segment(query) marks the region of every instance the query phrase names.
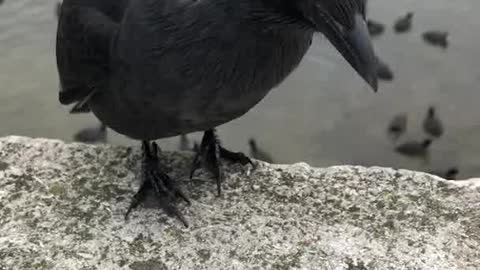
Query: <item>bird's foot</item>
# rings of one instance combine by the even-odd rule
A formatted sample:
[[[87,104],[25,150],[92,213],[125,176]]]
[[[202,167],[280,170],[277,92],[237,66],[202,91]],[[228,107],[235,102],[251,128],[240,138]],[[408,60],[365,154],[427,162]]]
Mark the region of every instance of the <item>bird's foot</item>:
[[[134,196],[125,216],[125,219],[128,219],[129,214],[141,203],[145,201],[147,196],[148,190],[152,189],[160,201],[160,206],[165,210],[168,215],[174,215],[188,228],[188,222],[178,209],[176,205],[177,198],[181,198],[190,206],[190,202],[187,197],[170,177],[159,168],[158,147],[155,142],[151,143],[143,141],[143,148],[142,175],[142,183],[140,188]]]
[[[199,149],[197,149],[192,168],[190,175],[191,180],[195,172],[202,165],[209,171],[213,174],[216,181],[217,186],[217,190],[219,197],[221,194],[221,183],[224,177],[222,172],[220,157],[233,163],[239,163],[243,165],[251,164],[255,168],[255,164],[250,159],[242,153],[238,152],[232,152],[222,147],[215,133],[215,130],[211,129],[206,131],[205,132]]]

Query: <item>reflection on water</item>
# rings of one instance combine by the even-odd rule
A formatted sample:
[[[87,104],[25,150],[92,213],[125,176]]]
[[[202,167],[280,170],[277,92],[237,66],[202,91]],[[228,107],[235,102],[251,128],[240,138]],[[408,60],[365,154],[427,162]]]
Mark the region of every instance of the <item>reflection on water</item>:
[[[434,170],[446,171],[453,166],[458,166],[461,178],[480,175],[478,157],[480,153],[480,107],[476,104],[480,98],[480,70],[477,66],[480,58],[480,20],[477,16],[480,2],[473,0],[430,0],[418,1],[370,0],[369,16],[386,25],[384,34],[374,39],[377,53],[393,70],[395,77],[394,82],[381,84],[379,92],[373,93],[322,37],[318,37],[301,67],[277,89],[245,116],[219,128],[222,140],[229,148],[248,152],[248,138],[254,137],[258,145],[278,162],[285,163],[305,161],[313,165],[324,166],[338,164],[380,165],[429,171]],[[62,107],[57,100],[58,85],[54,54],[54,45],[56,25],[55,12],[56,1],[6,0],[0,9],[0,136],[11,134],[72,140],[73,134],[82,128],[99,124],[91,115],[67,115],[68,108]],[[444,134],[430,145],[428,159],[405,157],[394,150],[406,142],[421,142],[428,139],[422,125],[429,106],[435,106],[437,114],[444,126]],[[421,34],[430,30],[445,30],[450,32],[450,44],[446,50],[425,44]],[[402,113],[408,117],[405,133],[394,142],[386,133],[392,118]],[[411,32],[398,35],[394,33],[392,26],[395,20],[410,11],[415,11]],[[109,142],[117,144],[136,143],[110,131]],[[164,149],[178,148],[178,137],[160,142]]]

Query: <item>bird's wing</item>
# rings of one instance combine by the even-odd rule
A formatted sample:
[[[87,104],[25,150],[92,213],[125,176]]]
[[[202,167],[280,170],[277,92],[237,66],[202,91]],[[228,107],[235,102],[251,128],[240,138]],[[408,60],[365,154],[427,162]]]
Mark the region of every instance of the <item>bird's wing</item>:
[[[95,91],[101,91],[101,89],[96,89],[100,84],[106,80],[109,70],[109,54],[112,41],[116,35],[121,20],[125,9],[129,0],[64,0],[61,9],[57,33],[56,53],[57,57],[57,65],[60,78],[60,86],[59,100],[64,105],[73,103],[77,103],[76,107],[77,111],[89,111],[86,107],[86,100],[91,97]]]

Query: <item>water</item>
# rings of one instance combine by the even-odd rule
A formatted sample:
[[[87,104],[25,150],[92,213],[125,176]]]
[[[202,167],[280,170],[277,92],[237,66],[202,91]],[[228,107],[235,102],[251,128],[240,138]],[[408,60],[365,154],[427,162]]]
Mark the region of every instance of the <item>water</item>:
[[[480,107],[476,104],[480,98],[480,70],[478,66],[480,58],[480,20],[477,14],[480,9],[480,0],[402,0],[370,0],[369,16],[388,25],[386,33],[374,41],[378,54],[395,70],[395,82],[381,84],[378,93],[374,94],[321,36],[317,38],[307,57],[295,73],[245,116],[219,128],[219,132],[225,145],[232,150],[248,151],[247,140],[251,136],[280,163],[304,161],[317,166],[340,164],[378,165],[423,170],[440,169],[455,165],[459,167],[462,178],[480,175]],[[68,109],[57,102],[58,80],[54,56],[56,25],[54,10],[56,0],[5,0],[0,10],[0,136],[13,134],[37,137],[59,138],[70,142],[73,133],[86,126],[98,124],[92,115],[68,115]],[[445,136],[432,144],[430,162],[406,158],[394,153],[392,143],[384,134],[390,118],[401,111],[409,115],[408,132],[404,140],[413,139],[420,140],[425,137],[421,129],[421,122],[429,105],[435,105],[446,129]],[[451,33],[450,47],[445,51],[423,44],[421,32],[433,29],[446,30]],[[391,26],[395,18],[411,10],[415,12],[413,32],[400,35],[392,34]],[[110,131],[109,141],[114,144],[133,144],[137,143]],[[171,150],[177,147],[178,137],[160,142],[164,149]]]

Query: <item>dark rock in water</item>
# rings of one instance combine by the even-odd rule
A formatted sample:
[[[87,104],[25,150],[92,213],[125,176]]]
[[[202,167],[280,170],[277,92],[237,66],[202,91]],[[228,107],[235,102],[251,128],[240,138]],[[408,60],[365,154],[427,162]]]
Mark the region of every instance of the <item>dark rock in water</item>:
[[[378,57],[377,58],[377,73],[378,79],[380,79],[384,81],[391,81],[394,79],[394,75],[393,72],[389,66]]]
[[[427,139],[421,142],[415,141],[409,141],[402,144],[396,147],[395,150],[398,153],[406,156],[415,157],[425,156],[430,145],[431,145],[432,141],[431,139]]]
[[[249,141],[250,150],[250,154],[253,158],[264,161],[270,163],[274,163],[274,162],[270,154],[259,148],[256,142],[252,137]]]
[[[100,124],[100,126],[96,127],[87,128],[83,129],[76,133],[73,137],[74,141],[85,143],[93,144],[96,143],[106,143],[107,139],[107,129],[106,125]]]
[[[407,115],[405,114],[399,114],[395,116],[394,116],[391,121],[388,127],[387,133],[395,140],[399,138],[406,131],[407,127]]]
[[[422,34],[422,36],[425,42],[433,46],[444,48],[444,49],[448,47],[448,32],[444,31],[428,31]]]
[[[405,15],[397,19],[394,25],[394,29],[396,33],[403,33],[407,32],[411,29],[413,16],[414,15],[413,12],[409,12]]]
[[[375,37],[380,35],[384,33],[385,27],[384,25],[380,23],[370,19],[367,20],[367,25],[370,35],[370,36]]]
[[[430,135],[434,137],[438,138],[442,136],[444,132],[444,128],[441,120],[439,119],[433,106],[430,106],[428,110],[427,115],[423,122],[423,127],[425,132]]]

